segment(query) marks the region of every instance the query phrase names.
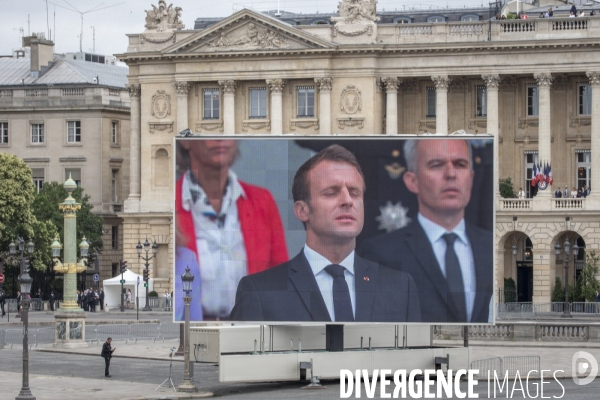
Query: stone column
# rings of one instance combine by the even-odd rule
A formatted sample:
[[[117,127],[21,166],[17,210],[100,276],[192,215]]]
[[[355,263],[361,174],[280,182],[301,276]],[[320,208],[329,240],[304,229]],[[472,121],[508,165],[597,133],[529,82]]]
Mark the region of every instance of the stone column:
[[[504,284],[505,270],[504,272],[505,264],[505,255],[506,249],[499,246],[497,250],[496,259],[496,288],[503,288]],[[499,292],[497,289],[494,294],[493,299],[494,303],[499,303]]]
[[[178,133],[188,128],[189,128],[188,113],[188,94],[193,84],[183,81],[178,82],[174,82],[173,85],[175,87],[177,95],[177,111],[176,132]]]
[[[282,79],[274,79],[266,81],[271,93],[271,113],[270,117],[271,121],[271,133],[275,135],[279,135],[283,134],[283,121],[282,98],[282,94],[286,81]]]
[[[222,112],[223,118],[223,129],[224,135],[235,135],[235,90],[238,84],[233,80],[226,80],[224,81],[219,81],[223,95],[223,108]]]
[[[499,136],[499,86],[501,79],[499,75],[481,75],[486,84],[487,98],[487,131],[497,137]],[[500,198],[499,183],[499,179],[497,175],[499,172],[499,156],[495,160],[494,170],[496,175],[494,178],[495,186],[494,184],[495,198]],[[499,155],[499,148],[498,153]]]
[[[435,85],[436,89],[436,133],[448,134],[448,105],[447,103],[448,89],[451,79],[447,76],[433,76],[431,78]]]
[[[590,184],[591,192],[586,202],[591,202],[597,206],[600,206],[600,72],[586,72],[590,82],[592,89],[591,139],[591,171],[592,171]]]
[[[386,129],[385,131],[386,135],[398,135],[398,122],[397,115],[398,111],[397,106],[397,101],[398,87],[403,80],[397,78],[391,77],[387,77],[385,78],[381,78],[381,82],[386,91]]]
[[[324,77],[322,78],[315,78],[315,83],[317,84],[317,88],[319,92],[319,117],[320,135],[331,135],[331,101],[332,79],[334,78],[328,77]]]
[[[137,84],[129,84],[127,87],[131,100],[130,110],[131,114],[130,127],[130,191],[129,196],[124,203],[124,212],[140,212],[141,186],[141,107],[140,103],[141,91],[141,85]]]
[[[551,163],[551,113],[550,90],[553,78],[550,73],[540,73],[533,76],[537,80],[539,92],[538,141],[538,152],[539,162],[543,165],[546,163]],[[550,187],[545,190],[538,190],[536,197],[545,199],[553,197]]]
[[[544,241],[540,243],[534,243],[533,252],[534,256],[533,265],[533,291],[532,302],[537,303],[550,302],[551,298],[551,285],[554,283],[550,281],[550,275],[551,261],[556,257],[553,248],[550,248],[549,244]],[[562,278],[564,284],[564,272]]]

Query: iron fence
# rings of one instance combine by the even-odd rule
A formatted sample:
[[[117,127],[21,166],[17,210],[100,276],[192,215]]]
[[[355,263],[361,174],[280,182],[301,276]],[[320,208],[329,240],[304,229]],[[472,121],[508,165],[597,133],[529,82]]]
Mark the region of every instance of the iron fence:
[[[129,340],[129,329],[130,325],[126,324],[107,324],[105,325],[98,325],[97,330],[97,334],[99,338],[110,337],[114,340],[123,340],[127,343]]]
[[[137,343],[138,339],[152,339],[154,343],[160,336],[159,323],[143,323],[141,324],[131,324],[129,332],[129,340],[133,340]]]
[[[470,369],[478,369],[479,371],[478,375],[476,375],[477,379],[487,379],[489,374],[490,378],[494,378],[496,376],[499,378],[503,378],[506,376],[512,377],[516,376],[517,372],[522,376],[529,374],[530,377],[540,377],[540,356],[508,356],[503,358],[497,357],[473,361],[470,363]]]

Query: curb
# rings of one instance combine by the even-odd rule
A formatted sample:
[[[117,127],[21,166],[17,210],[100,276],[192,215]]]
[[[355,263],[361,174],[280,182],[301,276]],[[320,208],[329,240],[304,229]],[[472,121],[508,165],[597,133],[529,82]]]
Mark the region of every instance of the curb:
[[[168,400],[191,399],[197,399],[213,397],[215,393],[209,392],[199,392],[195,394],[180,394],[182,395],[177,394],[167,395],[153,396],[131,397],[123,398],[120,400]]]

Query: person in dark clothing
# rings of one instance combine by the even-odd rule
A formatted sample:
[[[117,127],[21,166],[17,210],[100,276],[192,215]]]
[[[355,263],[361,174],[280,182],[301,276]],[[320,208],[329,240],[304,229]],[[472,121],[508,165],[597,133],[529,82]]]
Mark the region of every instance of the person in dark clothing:
[[[21,295],[20,291],[17,291],[17,298],[16,296],[17,304],[17,312],[20,313],[21,311]]]
[[[100,308],[103,312],[104,310],[104,297],[105,297],[103,289],[101,288],[99,292],[99,296]]]
[[[92,288],[91,287],[88,291],[87,295],[89,311],[91,312],[95,312],[95,302],[96,302],[95,298],[95,294]]]
[[[111,346],[112,338],[108,337],[106,341],[103,345],[101,355],[105,360],[105,377],[112,377],[109,373],[110,361],[112,357],[112,353],[117,349],[115,348],[111,348]]]
[[[52,291],[49,298],[49,303],[50,309],[51,311],[55,311],[54,304],[55,306],[55,296]]]
[[[2,319],[5,314],[5,295],[3,291],[0,291],[0,305]]]

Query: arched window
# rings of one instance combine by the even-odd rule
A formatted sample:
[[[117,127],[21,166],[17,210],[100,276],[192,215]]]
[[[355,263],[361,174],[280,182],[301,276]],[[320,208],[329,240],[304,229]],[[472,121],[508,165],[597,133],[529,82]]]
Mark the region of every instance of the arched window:
[[[427,22],[431,23],[435,23],[446,22],[446,17],[439,15],[435,15],[427,18]]]
[[[472,22],[481,20],[479,15],[471,14],[467,14],[469,15],[465,15],[461,16],[461,21],[464,22]]]
[[[153,164],[154,164],[153,169],[154,187],[164,187],[168,188],[170,183],[169,153],[165,148],[160,148],[155,151],[154,155]]]
[[[398,24],[405,24],[412,23],[412,18],[408,17],[398,17],[393,19],[393,23]]]

